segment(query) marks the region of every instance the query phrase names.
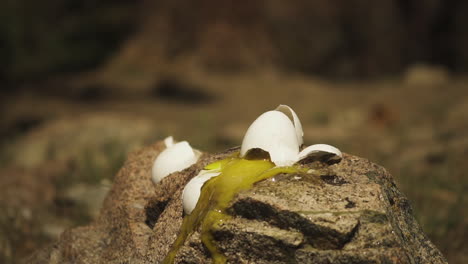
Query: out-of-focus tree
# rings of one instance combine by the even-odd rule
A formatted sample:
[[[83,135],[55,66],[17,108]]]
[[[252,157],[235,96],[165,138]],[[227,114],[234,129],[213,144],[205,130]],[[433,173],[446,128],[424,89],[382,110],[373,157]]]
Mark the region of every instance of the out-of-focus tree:
[[[213,70],[232,70],[236,71],[265,64],[271,64],[285,70],[336,77],[373,77],[398,73],[405,70],[408,65],[415,63],[442,64],[455,71],[464,70],[468,67],[465,50],[461,44],[467,34],[468,24],[463,13],[468,10],[467,4],[459,0],[432,0],[428,1],[414,0],[382,0],[378,1],[362,0],[305,0],[283,1],[277,0],[235,1],[231,0],[171,1],[146,1],[144,21],[135,37],[124,44],[118,65],[129,63],[134,66],[146,64],[140,69],[145,69],[149,65],[156,67],[162,59],[176,61],[180,58],[197,58],[203,67]]]
[[[16,80],[36,78],[51,72],[63,72],[78,71],[95,66],[111,54],[121,42],[122,38],[128,35],[134,27],[138,8],[138,1],[122,0],[117,1],[103,0],[98,1],[90,0],[48,0],[44,1],[24,0],[5,0],[0,2],[0,57],[2,62],[0,66],[0,77]]]
[[[468,22],[465,14],[468,10],[468,4],[461,0],[379,0],[296,0],[292,1],[270,0],[237,1],[231,0],[201,0],[197,1],[165,0],[154,1],[108,0],[45,0],[40,2],[31,0],[5,0],[0,3],[0,78],[20,79],[36,77],[48,73],[88,70],[98,65],[104,65],[99,71],[111,79],[124,73],[153,75],[169,64],[195,60],[201,68],[211,71],[240,71],[269,65],[284,70],[335,77],[373,77],[397,73],[405,70],[408,65],[415,63],[441,64],[456,72],[468,69],[468,53],[465,47],[468,42]],[[119,52],[113,53],[120,44]]]

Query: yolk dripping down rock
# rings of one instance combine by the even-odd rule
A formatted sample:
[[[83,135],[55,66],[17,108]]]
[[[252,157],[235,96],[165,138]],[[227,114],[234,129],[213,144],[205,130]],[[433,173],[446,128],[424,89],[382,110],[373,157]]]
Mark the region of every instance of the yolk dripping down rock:
[[[199,228],[201,233],[201,240],[210,253],[214,264],[226,263],[226,258],[215,246],[211,231],[212,227],[217,225],[230,218],[225,212],[230,202],[238,192],[249,189],[257,182],[274,176],[281,173],[292,173],[297,172],[301,169],[295,166],[287,167],[277,167],[271,162],[267,160],[249,160],[237,158],[230,158],[213,163],[205,167],[205,169],[221,169],[221,174],[206,182],[203,186],[199,200],[195,208],[192,213],[184,218],[180,232],[168,255],[163,262],[165,264],[172,264],[178,251],[182,246],[189,235]]]

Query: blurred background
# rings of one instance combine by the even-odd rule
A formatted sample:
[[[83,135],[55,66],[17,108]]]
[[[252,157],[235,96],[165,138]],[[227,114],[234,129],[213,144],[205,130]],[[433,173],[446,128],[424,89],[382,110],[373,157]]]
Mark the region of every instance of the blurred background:
[[[258,115],[281,104],[288,104],[296,110],[303,123],[306,143],[326,143],[335,145],[345,152],[365,157],[386,167],[395,177],[398,185],[411,201],[417,218],[425,231],[451,263],[468,263],[468,179],[466,173],[468,169],[468,2],[460,0],[347,0],[241,1],[227,0],[173,1],[123,0],[2,0],[0,6],[0,263],[17,263],[23,257],[56,239],[64,229],[89,223],[98,213],[102,199],[111,186],[113,177],[125,160],[127,153],[170,135],[189,141],[195,148],[213,152],[239,145],[248,126]]]

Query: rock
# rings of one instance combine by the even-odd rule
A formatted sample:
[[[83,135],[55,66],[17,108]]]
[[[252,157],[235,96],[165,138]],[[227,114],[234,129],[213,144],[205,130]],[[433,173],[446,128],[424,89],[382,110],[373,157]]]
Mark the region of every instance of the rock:
[[[124,155],[128,152],[134,150],[155,139],[158,135],[158,129],[152,120],[134,115],[126,115],[103,113],[82,114],[72,118],[63,118],[46,122],[37,128],[23,135],[1,150],[1,154],[8,156],[11,164],[22,168],[33,169],[50,160],[75,160],[82,164],[91,161],[97,163],[102,167],[109,167],[116,157],[111,155]]]
[[[61,228],[64,222],[53,221],[57,220],[50,216],[56,213],[55,206],[55,198],[57,194],[54,183],[66,168],[61,166],[61,164],[50,163],[45,166],[37,170],[32,174],[22,168],[6,167],[0,168],[0,211],[0,263],[18,263],[14,261],[30,254],[43,246],[45,241],[52,242],[56,240],[58,236],[65,228]],[[58,231],[58,235],[52,238],[49,236]]]
[[[81,183],[79,183],[72,185],[65,190],[64,191],[63,198],[75,204],[83,206],[87,209],[89,215],[93,218],[97,217],[99,213],[102,203],[108,191],[108,187],[102,184],[96,185]]]
[[[273,178],[259,182],[252,189],[239,193],[232,201],[227,211],[233,217],[214,227],[212,233],[217,247],[227,258],[229,263],[433,263],[447,263],[439,251],[428,239],[415,220],[409,202],[397,188],[390,174],[383,168],[365,159],[346,154],[340,163],[329,165],[317,162],[304,165],[310,167],[307,173],[278,175]],[[181,172],[172,174],[156,185],[151,182],[151,168],[153,160],[165,146],[160,142],[152,146],[132,154],[116,177],[114,184],[104,203],[99,217],[92,224],[65,231],[54,245],[37,252],[25,261],[34,263],[160,263],[168,253],[179,232],[183,218],[181,195],[184,185],[207,164],[231,154],[235,149],[214,155],[204,154],[198,163]],[[175,263],[212,263],[209,254],[201,242],[199,232],[194,232],[187,239],[176,255]]]
[[[103,200],[109,188],[112,177],[122,166],[128,153],[154,140],[159,134],[158,124],[150,119],[131,114],[118,114],[96,112],[42,122],[38,127],[24,134],[11,139],[8,143],[0,147],[0,185],[2,189],[0,193],[0,208],[3,213],[0,217],[0,263],[13,263],[13,260],[29,255],[47,243],[55,241],[66,228],[87,224],[98,215]]]

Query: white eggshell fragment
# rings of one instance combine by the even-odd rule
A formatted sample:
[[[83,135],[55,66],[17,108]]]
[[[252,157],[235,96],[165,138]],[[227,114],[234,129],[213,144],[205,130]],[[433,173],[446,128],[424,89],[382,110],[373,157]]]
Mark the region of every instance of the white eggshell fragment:
[[[242,158],[250,151],[254,149],[260,149],[268,152],[273,163],[278,166],[288,166],[294,164],[297,160],[297,156],[299,152],[299,144],[295,128],[291,120],[283,113],[279,111],[268,111],[261,115],[251,124],[246,133],[243,140],[240,153]]]
[[[190,214],[196,206],[199,199],[201,193],[201,189],[206,181],[216,176],[218,176],[221,172],[218,170],[202,170],[199,174],[190,180],[185,187],[182,194],[183,204],[183,208],[186,214]]]
[[[168,148],[174,145],[175,142],[174,141],[173,137],[171,136],[167,137],[164,140],[164,141],[166,148]]]
[[[299,118],[293,109],[287,105],[280,105],[274,110],[279,111],[285,114],[290,118],[293,123],[296,130],[296,134],[299,145],[300,147],[303,143],[303,134],[304,136],[302,125]]]
[[[332,156],[329,160],[339,160],[342,158],[342,154],[340,150],[330,145],[324,144],[315,144],[310,146],[309,146],[302,150],[299,154],[298,161],[299,161],[310,158],[315,157],[319,158],[323,156],[332,154]]]
[[[165,143],[170,146],[160,153],[155,160],[152,170],[152,179],[154,183],[157,183],[170,174],[177,171],[181,171],[187,168],[197,162],[198,156],[192,148],[187,141],[183,141],[176,143],[172,145],[165,141]]]

